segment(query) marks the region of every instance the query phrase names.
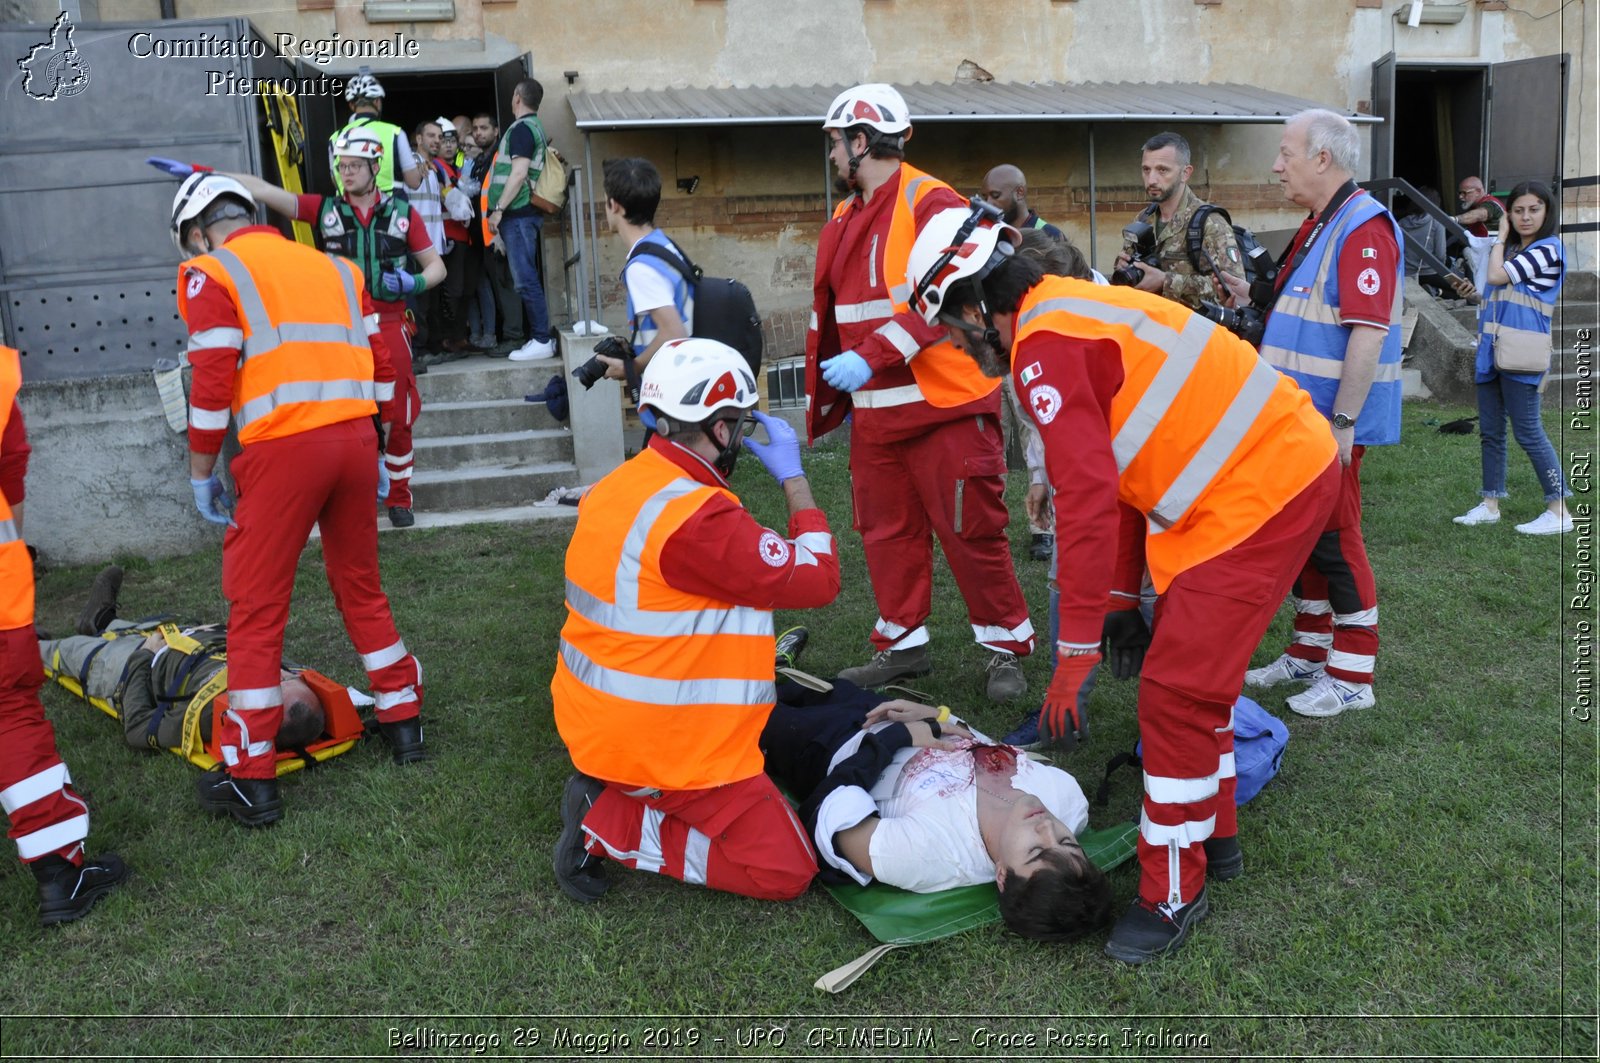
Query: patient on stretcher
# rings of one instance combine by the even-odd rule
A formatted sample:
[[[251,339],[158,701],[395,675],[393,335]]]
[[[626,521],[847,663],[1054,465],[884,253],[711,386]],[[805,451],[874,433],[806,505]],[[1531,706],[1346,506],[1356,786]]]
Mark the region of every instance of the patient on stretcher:
[[[1064,941],[1105,925],[1111,917],[1109,885],[1103,872],[1088,861],[1075,836],[1088,825],[1088,804],[1077,782],[1065,771],[1030,759],[1018,748],[993,742],[941,709],[886,697],[838,680],[827,693],[780,680],[776,706],[760,739],[769,776],[801,802],[800,815],[814,842],[824,881],[882,882],[914,892],[927,893],[993,881],[998,888],[1001,917],[1016,933],[1039,940]]]
[[[155,623],[132,623],[116,619],[117,598],[123,570],[112,565],[99,574],[77,626],[78,635],[39,641],[41,657],[47,670],[77,677],[86,698],[108,701],[119,715],[127,744],[139,749],[171,749],[181,745],[183,720],[192,698],[207,688],[209,681],[226,667],[226,628],[221,625],[166,625],[165,632]],[[293,669],[281,669],[284,717],[276,741],[278,749],[294,750],[315,741],[325,730],[324,710],[318,695]],[[202,711],[198,719],[202,740],[209,742],[213,715]]]

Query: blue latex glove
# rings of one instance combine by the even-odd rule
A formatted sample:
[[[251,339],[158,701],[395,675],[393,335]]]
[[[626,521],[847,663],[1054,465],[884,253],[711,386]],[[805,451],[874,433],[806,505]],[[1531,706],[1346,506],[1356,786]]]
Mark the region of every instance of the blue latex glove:
[[[381,275],[380,282],[382,289],[391,296],[397,296],[411,293],[417,288],[417,282],[416,277],[407,271],[384,271]]]
[[[826,382],[833,387],[844,392],[853,392],[868,382],[872,375],[872,369],[865,359],[853,351],[847,351],[822,363],[820,367]]]
[[[381,502],[387,499],[390,493],[391,485],[391,480],[384,457],[380,454],[378,460],[378,476],[377,499]]]
[[[198,167],[193,164],[161,157],[148,157],[145,161],[150,165],[162,171],[175,178],[184,178],[200,170],[210,169],[205,167]]]
[[[232,518],[233,500],[226,492],[219,478],[214,474],[206,480],[190,480],[196,507],[201,516],[210,522],[223,525],[234,525]]]
[[[786,480],[804,476],[801,460],[799,440],[793,428],[783,419],[770,416],[758,410],[752,410],[749,415],[766,429],[769,442],[764,444],[752,438],[744,441],[743,446],[757,456],[772,477],[781,484]]]

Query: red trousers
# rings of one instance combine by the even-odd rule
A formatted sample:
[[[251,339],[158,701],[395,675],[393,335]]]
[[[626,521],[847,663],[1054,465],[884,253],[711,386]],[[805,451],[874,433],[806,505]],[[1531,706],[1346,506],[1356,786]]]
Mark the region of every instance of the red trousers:
[[[1350,683],[1372,684],[1378,643],[1378,613],[1374,574],[1363,542],[1359,470],[1365,447],[1353,447],[1351,464],[1344,469],[1339,500],[1329,521],[1314,546],[1293,589],[1295,613],[1292,641],[1286,653],[1301,660],[1325,663],[1327,674]]]
[[[381,721],[396,722],[419,716],[422,693],[420,665],[402,643],[380,582],[373,506],[377,489],[377,439],[369,418],[360,418],[285,437],[251,443],[230,464],[237,491],[236,525],[224,534],[222,587],[231,607],[228,626],[229,710],[220,723],[219,741],[229,773],[244,778],[272,778],[275,773],[274,739],[282,718],[280,675],[283,641],[298,560],[314,524],[320,527],[327,579],[348,633],[369,677]]]
[[[53,728],[47,720],[38,693],[44,679],[36,631],[32,625],[0,632],[0,803],[10,820],[10,834],[24,863],[56,853],[74,863],[81,863],[83,842],[89,831],[88,805],[71,789],[69,772],[58,754]]]
[[[590,851],[637,869],[662,874],[692,884],[761,899],[790,901],[804,893],[817,871],[816,857],[804,827],[768,777],[764,775],[706,790],[630,793],[617,785],[607,784],[583,821]]]
[[[1154,903],[1185,904],[1204,886],[1206,859],[1202,843],[1209,837],[1230,837],[1237,833],[1233,755],[1232,710],[1253,653],[1338,497],[1340,468],[1336,459],[1321,475],[1243,543],[1176,576],[1157,603],[1155,621],[1140,680],[1138,710],[1145,788],[1138,852],[1141,867],[1140,896]]]
[[[933,539],[936,535],[967,606],[975,640],[987,648],[1026,655],[1033,651],[1034,633],[1014,567],[1006,531],[1009,516],[1004,501],[1006,467],[1002,435],[995,415],[966,416],[935,426],[919,437],[891,443],[866,442],[853,433],[850,455],[855,530],[860,531],[879,618],[871,639],[876,650],[913,648],[929,641],[925,624],[931,611]]]
[[[381,332],[396,372],[395,388],[389,432],[386,442],[384,458],[390,481],[390,491],[385,505],[389,507],[413,508],[411,484],[414,462],[413,428],[421,409],[421,399],[413,366],[409,335],[403,308],[399,312],[381,309],[379,319]]]

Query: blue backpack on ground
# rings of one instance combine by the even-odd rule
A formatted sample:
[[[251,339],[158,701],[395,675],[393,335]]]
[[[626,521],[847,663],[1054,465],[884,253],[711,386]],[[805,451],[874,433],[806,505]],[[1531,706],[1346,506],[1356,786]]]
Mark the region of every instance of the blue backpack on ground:
[[[1236,804],[1241,806],[1254,797],[1279,770],[1283,754],[1289,740],[1289,731],[1284,723],[1248,697],[1240,696],[1234,706],[1234,747],[1236,779]],[[1112,774],[1124,764],[1142,768],[1142,743],[1138,743],[1132,752],[1119,754],[1108,763],[1104,778],[1096,794],[1095,803],[1102,806],[1108,802]]]

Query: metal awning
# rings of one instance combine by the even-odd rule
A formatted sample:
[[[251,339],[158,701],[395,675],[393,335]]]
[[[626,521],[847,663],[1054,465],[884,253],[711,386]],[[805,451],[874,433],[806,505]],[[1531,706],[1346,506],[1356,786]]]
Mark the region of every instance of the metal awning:
[[[899,86],[915,123],[950,122],[1136,122],[1230,124],[1272,124],[1322,103],[1247,85],[1168,82],[1150,83],[1013,83],[963,81]],[[747,88],[702,88],[576,93],[567,96],[579,130],[586,132],[631,129],[697,128],[727,126],[816,125],[835,96],[848,85]],[[1380,117],[1339,111],[1354,123],[1377,123]]]

